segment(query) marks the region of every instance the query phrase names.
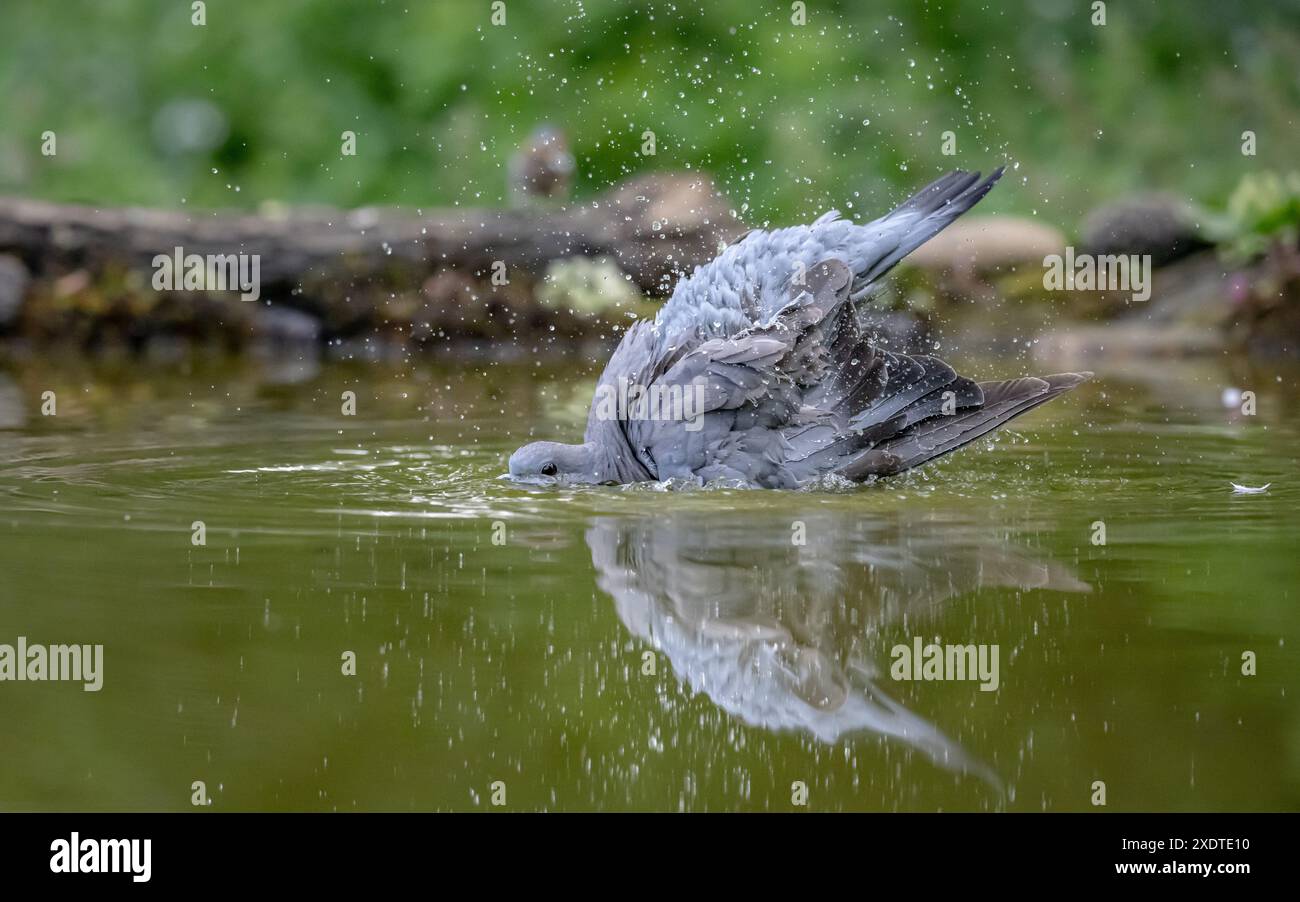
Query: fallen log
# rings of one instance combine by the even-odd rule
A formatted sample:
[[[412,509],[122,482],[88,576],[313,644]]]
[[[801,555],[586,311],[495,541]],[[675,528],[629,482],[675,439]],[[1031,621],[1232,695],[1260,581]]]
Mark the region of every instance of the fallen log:
[[[20,313],[8,329],[44,339],[75,324],[78,295],[94,294],[84,309],[119,322],[136,310],[144,319],[127,332],[149,333],[148,317],[163,309],[161,320],[176,326],[179,302],[201,300],[195,315],[226,314],[240,331],[256,330],[257,309],[280,304],[320,319],[323,337],[362,334],[377,328],[402,333],[483,335],[487,322],[508,309],[510,326],[545,323],[564,313],[537,307],[532,290],[555,261],[577,256],[610,258],[646,295],[666,295],[679,275],[714,256],[720,244],[738,237],[745,230],[706,177],[677,173],[639,176],[593,198],[563,206],[514,209],[444,209],[414,212],[380,208],[350,210],[266,208],[257,214],[138,209],[106,209],[0,197],[0,254],[18,258],[33,277]],[[238,292],[156,291],[154,258],[177,254],[210,258],[243,255],[259,257],[260,303],[241,305]]]

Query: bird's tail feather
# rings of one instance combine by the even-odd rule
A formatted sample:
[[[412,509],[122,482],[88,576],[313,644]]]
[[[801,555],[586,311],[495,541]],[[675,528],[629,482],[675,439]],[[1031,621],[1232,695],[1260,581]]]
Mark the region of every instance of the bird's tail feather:
[[[877,280],[906,256],[950,224],[984,197],[1003,174],[1005,167],[999,167],[981,181],[980,173],[955,170],[941,177],[925,187],[884,217],[862,227],[870,241],[877,242],[883,237],[889,236],[888,250],[860,273],[855,281],[855,299],[866,293],[868,286]]]

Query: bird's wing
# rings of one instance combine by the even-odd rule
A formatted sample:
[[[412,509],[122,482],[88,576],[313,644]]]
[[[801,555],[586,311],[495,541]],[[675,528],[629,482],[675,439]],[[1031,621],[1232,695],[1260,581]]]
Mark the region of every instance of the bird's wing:
[[[786,464],[801,482],[833,471],[847,476],[846,468],[872,449],[876,448],[921,423],[936,417],[950,418],[984,403],[983,389],[971,380],[957,374],[946,362],[931,356],[893,353],[872,345],[867,336],[835,346],[827,378],[806,397],[805,405],[823,414],[810,422],[793,424],[783,432],[789,447]]]
[[[616,407],[614,416],[608,416],[607,406],[600,400],[611,392],[618,398],[622,384],[639,384],[662,365],[661,358],[668,351],[658,339],[649,321],[638,321],[630,327],[615,350],[598,380],[595,396],[589,412],[584,441],[594,447],[619,482],[625,484],[658,478],[646,456],[637,452],[634,437],[629,434],[629,422]]]
[[[695,403],[677,408],[682,417],[632,417],[619,422],[620,438],[650,479],[674,476],[733,477],[761,485],[797,485],[833,473],[855,480],[896,473],[952,451],[1086,380],[1086,373],[979,383],[962,376],[937,357],[896,353],[878,347],[859,327],[852,298],[855,275],[846,263],[832,257],[809,269],[805,286],[789,285],[786,302],[768,319],[728,337],[703,338],[689,329],[670,342],[647,326],[628,333],[607,369],[664,398],[690,399]],[[699,418],[697,429],[688,429],[680,419]]]
[[[981,403],[947,416],[933,416],[914,421],[845,465],[840,471],[846,478],[858,480],[871,476],[891,475],[946,454],[1001,426],[1011,419],[1036,407],[1077,386],[1091,377],[1092,373],[1058,373],[1044,377],[1023,377],[1009,380],[979,383],[978,387],[983,397]]]
[[[661,386],[703,385],[704,393],[704,412],[739,408],[782,392],[785,387],[795,388],[794,399],[822,381],[831,362],[830,338],[838,329],[847,305],[852,274],[845,262],[830,258],[809,269],[803,285],[790,285],[790,300],[768,320],[729,337],[707,339],[669,359],[652,381]]]
[[[733,335],[700,340],[697,333],[669,343],[654,365],[640,369],[636,379],[659,397],[690,399],[690,407],[682,406],[686,419],[697,419],[698,426],[688,430],[683,423],[655,417],[632,417],[623,425],[630,444],[640,461],[659,476],[695,474],[706,461],[709,451],[725,441],[740,464],[743,457],[762,457],[760,468],[779,464],[785,452],[779,430],[805,418],[803,399],[806,392],[822,382],[832,361],[831,340],[846,313],[851,318],[848,301],[852,273],[844,262],[830,258],[809,269],[802,285],[790,285],[788,302],[768,320]],[[749,479],[755,475],[747,464],[736,472]]]
[[[841,469],[871,448],[930,417],[974,407],[984,400],[980,388],[935,357],[899,355],[876,347],[859,328],[851,296],[855,277],[846,262],[831,258],[809,268],[803,285],[788,285],[786,302],[766,321],[731,336],[680,342],[635,376],[666,397],[669,393],[698,399],[692,414],[711,415],[697,432],[686,431],[681,423],[652,418],[634,418],[623,424],[627,440],[640,462],[655,475],[696,473],[711,459],[718,471],[758,482],[766,471],[785,468],[796,483]]]

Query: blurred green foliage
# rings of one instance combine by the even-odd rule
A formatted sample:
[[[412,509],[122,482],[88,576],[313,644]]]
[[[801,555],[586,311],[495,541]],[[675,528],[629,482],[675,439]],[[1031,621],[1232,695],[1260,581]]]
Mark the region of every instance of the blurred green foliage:
[[[1265,252],[1275,244],[1295,245],[1300,233],[1300,172],[1293,171],[1283,175],[1275,172],[1267,172],[1245,176],[1230,197],[1225,214],[1210,217],[1211,234],[1223,244],[1231,259],[1246,260]]]
[[[251,208],[269,200],[298,204],[496,205],[505,202],[505,160],[535,125],[546,120],[568,129],[578,162],[578,195],[586,197],[635,172],[688,167],[713,173],[749,223],[800,221],[833,206],[851,215],[868,215],[941,171],[957,166],[987,169],[1007,159],[1016,169],[987,207],[1035,213],[1069,228],[1096,202],[1134,190],[1157,189],[1220,206],[1245,173],[1292,164],[1300,105],[1300,9],[1294,1],[1108,3],[1106,25],[1093,26],[1091,4],[1077,0],[807,2],[807,25],[795,26],[785,0],[710,0],[705,4],[607,0],[506,0],[506,25],[492,26],[488,0],[208,0],[205,26],[192,26],[189,0],[3,0],[0,11],[0,192],[96,203]],[[357,132],[357,156],[340,155],[343,131]],[[1258,156],[1240,153],[1244,130],[1257,132]],[[638,154],[645,129],[656,133],[657,155]],[[57,134],[57,156],[41,156],[41,134]],[[942,134],[956,133],[957,155],[941,155]]]

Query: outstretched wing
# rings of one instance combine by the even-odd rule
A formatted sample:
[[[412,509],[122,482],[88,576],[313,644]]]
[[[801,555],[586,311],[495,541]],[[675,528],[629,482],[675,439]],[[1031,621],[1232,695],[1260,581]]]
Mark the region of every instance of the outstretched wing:
[[[684,425],[681,418],[631,418],[625,428],[640,459],[661,478],[673,476],[731,476],[762,484],[780,484],[790,481],[777,475],[787,454],[781,430],[824,412],[806,408],[805,395],[823,383],[834,362],[831,339],[840,333],[842,320],[853,318],[849,295],[853,274],[841,260],[826,260],[810,269],[803,285],[789,285],[789,300],[768,320],[731,336],[681,341],[663,356],[645,383],[658,397],[691,399],[681,410],[691,421]]]
[[[874,346],[858,326],[853,301],[854,274],[844,262],[830,258],[810,269],[804,286],[788,286],[789,299],[770,320],[725,338],[680,342],[640,375],[664,397],[695,397],[695,403],[683,412],[698,418],[692,431],[678,419],[635,418],[625,423],[625,436],[639,463],[658,479],[672,476],[731,477],[766,486],[793,486],[833,473],[855,480],[896,473],[950,452],[1082,382],[1089,374],[1068,374],[983,383],[959,375],[946,362],[931,356],[894,353]]]
[[[845,466],[841,474],[850,479],[860,480],[870,476],[888,476],[921,464],[953,451],[1003,425],[1010,420],[1054,398],[1091,378],[1092,372],[1055,374],[1040,378],[1024,377],[1009,380],[978,383],[983,396],[983,403],[949,416],[930,417],[909,425]]]

